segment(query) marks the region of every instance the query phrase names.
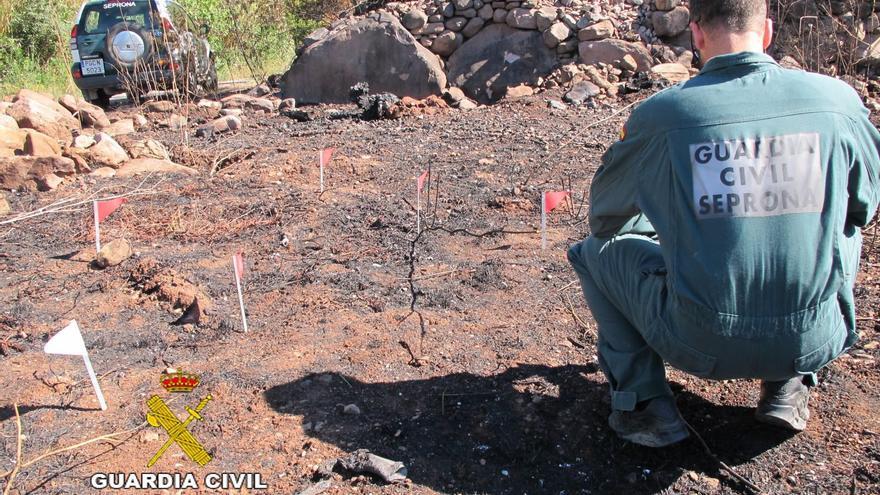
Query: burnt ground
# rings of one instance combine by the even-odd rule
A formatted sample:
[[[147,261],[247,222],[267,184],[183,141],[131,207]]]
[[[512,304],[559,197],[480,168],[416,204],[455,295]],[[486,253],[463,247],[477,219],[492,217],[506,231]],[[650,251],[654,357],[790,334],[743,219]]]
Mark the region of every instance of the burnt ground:
[[[158,130],[147,133],[174,147],[175,159],[203,172],[196,178],[81,179],[54,192],[10,196],[14,212],[30,211],[61,199],[142,190],[103,225],[102,239],[127,238],[138,255],[120,265],[100,272],[73,253],[93,245],[91,207],[85,206],[0,228],[0,335],[3,378],[0,382],[0,472],[11,469],[16,455],[14,402],[20,405],[25,463],[45,452],[113,433],[119,434],[27,464],[15,478],[10,493],[90,493],[89,476],[105,472],[260,472],[273,493],[296,493],[310,486],[318,465],[361,448],[407,464],[409,482],[390,486],[372,477],[337,471],[327,494],[429,494],[750,493],[743,483],[728,475],[695,438],[663,451],[642,448],[620,441],[608,430],[609,394],[595,357],[596,328],[565,258],[565,247],[587,235],[585,191],[604,150],[617,136],[631,104],[643,95],[593,109],[550,111],[540,96],[469,112],[451,110],[431,117],[375,122],[324,119],[302,124],[283,117],[246,117],[243,132],[216,140]],[[795,436],[753,422],[757,382],[711,382],[669,372],[682,412],[717,457],[767,493],[880,493],[880,383],[877,320],[880,309],[880,249],[870,228],[857,291],[862,342],[821,374],[822,384],[814,393],[809,431]],[[155,394],[168,398],[158,381],[166,366],[200,374],[203,384],[192,394],[173,397],[170,406],[179,416],[210,392],[214,398],[191,430],[216,458],[200,469],[175,446],[149,471],[145,465],[167,436],[144,425],[145,400]],[[132,280],[138,264],[148,259],[202,287],[214,302],[202,325],[170,326],[182,311]],[[41,354],[43,342],[71,319],[79,320],[111,409],[100,413],[80,360]],[[537,232],[540,190],[570,187],[578,192],[573,204],[552,215],[549,248],[542,252]],[[416,236],[414,214],[415,176],[430,163],[433,171],[426,231]],[[242,333],[229,256],[245,251],[248,268],[244,283],[251,333]],[[328,191],[318,195],[317,151],[326,145],[340,148],[327,173]],[[361,414],[344,414],[348,404],[356,404]]]

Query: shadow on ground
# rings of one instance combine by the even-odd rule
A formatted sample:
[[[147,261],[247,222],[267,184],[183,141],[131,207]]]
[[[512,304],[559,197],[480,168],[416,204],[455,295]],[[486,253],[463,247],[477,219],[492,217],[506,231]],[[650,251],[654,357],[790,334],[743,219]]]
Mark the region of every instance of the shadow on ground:
[[[671,486],[687,469],[720,478],[716,464],[694,439],[663,450],[645,449],[619,440],[607,429],[608,393],[595,368],[578,366],[550,367],[528,365],[515,367],[495,376],[456,374],[422,380],[387,383],[362,383],[353,378],[336,375],[314,375],[269,389],[264,397],[277,412],[301,416],[307,434],[349,452],[360,449],[406,463],[411,481],[443,493],[633,493],[653,493]],[[755,424],[750,408],[717,406],[683,390],[677,398],[682,411],[720,458],[732,466],[742,464],[790,438],[789,434]],[[354,403],[363,411],[358,415],[345,415],[343,407]]]

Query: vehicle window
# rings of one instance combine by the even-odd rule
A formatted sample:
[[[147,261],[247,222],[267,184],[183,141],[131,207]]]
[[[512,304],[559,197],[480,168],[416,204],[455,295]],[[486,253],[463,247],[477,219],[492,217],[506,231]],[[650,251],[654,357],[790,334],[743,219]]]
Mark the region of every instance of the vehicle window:
[[[127,22],[141,25],[148,29],[153,29],[153,18],[159,15],[155,13],[151,13],[152,9],[148,2],[116,1],[85,6],[80,27],[84,34],[96,34],[105,33],[115,25],[121,22]]]

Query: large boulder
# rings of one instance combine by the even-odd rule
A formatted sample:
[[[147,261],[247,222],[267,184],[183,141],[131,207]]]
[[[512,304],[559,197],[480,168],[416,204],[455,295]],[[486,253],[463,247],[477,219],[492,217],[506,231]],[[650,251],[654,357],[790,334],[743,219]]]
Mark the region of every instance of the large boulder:
[[[53,179],[59,176],[72,175],[76,173],[74,160],[58,156],[52,157],[36,157],[26,156],[4,157],[0,156],[0,188],[10,190],[24,187],[29,188],[38,188],[42,190],[48,190],[52,188],[50,183],[47,183],[46,179]]]
[[[496,102],[505,95],[507,88],[524,84],[536,85],[540,77],[545,77],[552,72],[558,62],[555,52],[547,47],[539,31],[520,30],[501,24],[494,24],[485,28],[475,36],[464,43],[451,57],[448,64],[450,85],[462,88],[468,96],[484,104]]]
[[[72,129],[81,129],[80,122],[66,109],[52,98],[23,88],[17,95],[13,106],[7,110],[7,114],[14,117],[20,127],[34,129],[61,141],[68,142],[72,139]]]
[[[603,63],[615,66],[619,66],[623,60],[627,55],[631,56],[636,62],[636,69],[639,71],[646,71],[650,70],[653,64],[653,59],[649,51],[643,44],[635,42],[631,42],[615,39],[603,39],[605,40],[583,42],[579,44],[579,52],[582,63],[588,65],[595,65],[599,63]]]
[[[375,13],[361,19],[343,23],[323,38],[306,48],[282,79],[281,87],[284,98],[293,98],[302,103],[349,103],[350,88],[357,83],[366,82],[374,93],[392,93],[401,97],[408,96],[421,99],[433,94],[440,95],[446,85],[446,77],[439,58],[424,47],[391,14]]]

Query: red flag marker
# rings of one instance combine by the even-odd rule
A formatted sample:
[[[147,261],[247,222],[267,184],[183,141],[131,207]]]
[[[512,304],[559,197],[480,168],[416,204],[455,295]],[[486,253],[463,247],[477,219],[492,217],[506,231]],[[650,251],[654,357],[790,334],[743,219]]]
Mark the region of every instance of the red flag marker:
[[[94,201],[95,234],[96,248],[96,252],[99,252],[101,248],[100,237],[100,223],[108,217],[122,205],[128,201],[126,198],[117,198],[103,201]]]
[[[424,188],[426,182],[430,176],[430,168],[422,173],[417,179],[417,234],[420,234],[420,227],[421,205],[421,194]]]
[[[334,154],[336,150],[335,148],[326,148],[321,150],[319,154],[320,180],[320,190],[323,194],[325,188],[324,187],[324,167],[330,163]]]
[[[557,192],[542,192],[541,217],[542,249],[546,249],[547,239],[547,215],[558,207],[571,193],[568,191],[561,191]]]
[[[242,290],[241,285],[241,281],[244,275],[245,266],[243,254],[239,252],[232,257],[234,276],[239,300],[244,332],[248,333],[248,328]]]

